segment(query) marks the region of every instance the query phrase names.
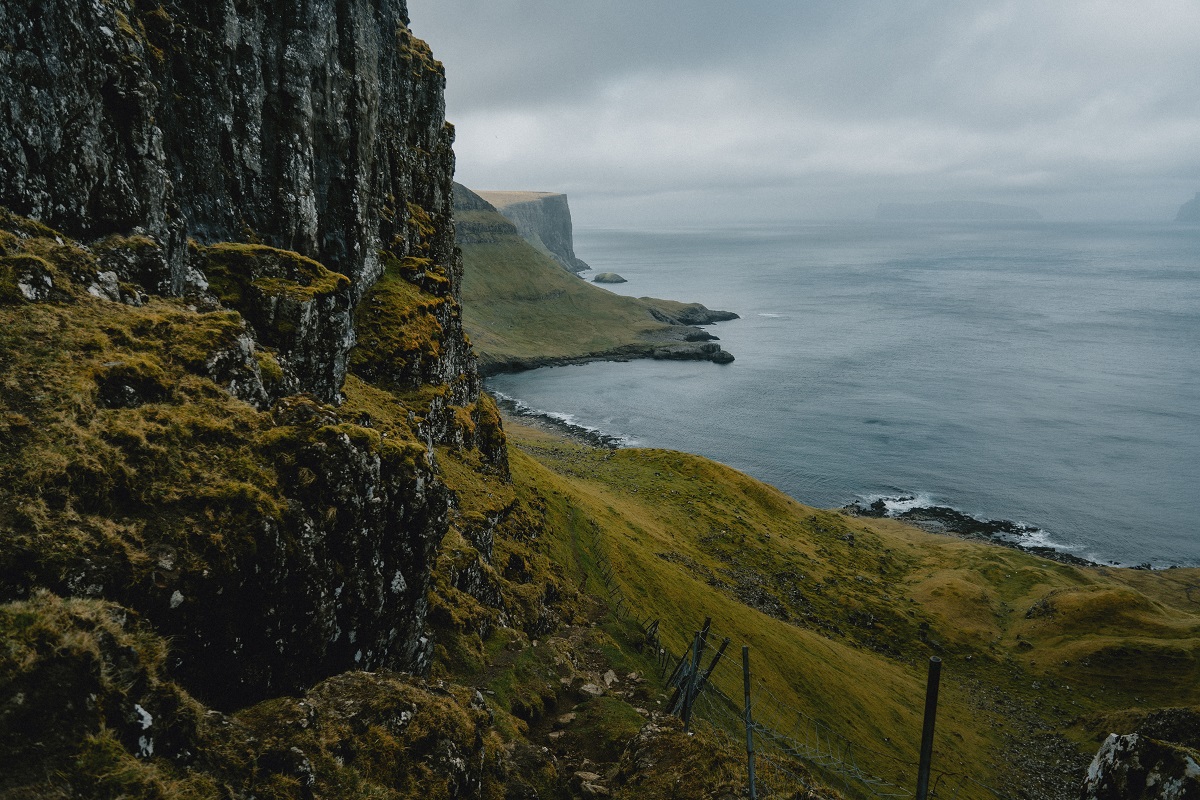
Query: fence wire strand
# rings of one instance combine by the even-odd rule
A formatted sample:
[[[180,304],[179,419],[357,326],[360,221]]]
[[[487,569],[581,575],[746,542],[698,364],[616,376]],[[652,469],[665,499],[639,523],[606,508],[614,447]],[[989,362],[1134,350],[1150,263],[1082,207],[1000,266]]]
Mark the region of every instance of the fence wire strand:
[[[818,790],[805,775],[812,768],[823,777],[838,782],[849,796],[883,800],[913,797],[914,789],[869,773],[858,764],[858,756],[869,756],[895,764],[898,772],[915,775],[918,765],[900,756],[864,746],[833,730],[825,723],[797,709],[776,696],[760,677],[753,686],[754,734],[758,793],[761,798],[801,790],[806,792]],[[741,703],[732,699],[717,684],[741,686],[743,678],[740,666],[727,657],[719,661],[693,703],[693,718],[698,714],[712,730],[738,748],[745,748],[745,721]],[[597,529],[591,526],[590,550],[609,610],[616,618],[634,621],[646,634],[654,620],[643,620],[633,612],[619,585],[613,579],[614,569],[601,544]],[[965,789],[971,790],[969,797],[1013,800],[1013,797],[964,774],[933,769],[928,800],[957,800]],[[656,628],[645,644],[653,647],[660,681],[665,682],[691,655],[690,646],[677,656],[659,639]],[[707,669],[722,635],[710,629],[702,659],[701,674]],[[588,582],[586,568],[581,590],[585,590]]]

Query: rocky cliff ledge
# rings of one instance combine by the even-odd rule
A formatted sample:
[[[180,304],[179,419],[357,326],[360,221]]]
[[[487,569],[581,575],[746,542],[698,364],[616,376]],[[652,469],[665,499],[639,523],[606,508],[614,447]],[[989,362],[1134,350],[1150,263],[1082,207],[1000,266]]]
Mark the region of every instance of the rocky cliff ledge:
[[[112,602],[172,638],[172,673],[207,702],[225,708],[304,688],[348,668],[423,669],[432,648],[424,629],[434,555],[447,530],[452,501],[436,469],[436,446],[476,450],[480,470],[507,475],[503,435],[462,330],[459,302],[461,271],[451,216],[452,130],[444,121],[444,69],[410,30],[403,0],[88,2],[52,0],[0,6],[7,41],[0,58],[0,241],[0,441],[0,600],[22,600],[43,592]]]
[[[576,257],[573,248],[573,231],[571,215],[566,195],[554,193],[509,191],[479,191],[478,195],[516,226],[522,237],[540,251],[548,255],[570,272],[578,273],[590,269],[589,265]]]

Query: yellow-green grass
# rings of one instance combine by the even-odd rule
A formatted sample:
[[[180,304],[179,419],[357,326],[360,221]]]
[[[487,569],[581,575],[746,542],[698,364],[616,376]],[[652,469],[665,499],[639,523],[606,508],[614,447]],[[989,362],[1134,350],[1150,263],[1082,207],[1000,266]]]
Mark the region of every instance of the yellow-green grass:
[[[486,226],[490,232],[485,241],[463,241],[464,274],[462,284],[463,321],[485,374],[519,362],[534,364],[573,359],[645,355],[656,345],[652,337],[671,328],[651,315],[651,307],[678,311],[679,303],[621,296],[579,279],[522,239],[502,217],[493,211],[459,212],[461,225]]]
[[[678,655],[706,616],[713,618],[714,633],[751,646],[755,691],[765,722],[787,728],[791,722],[768,708],[786,706],[808,715],[855,743],[858,762],[879,776],[911,787],[918,748],[927,657],[936,654],[945,660],[935,753],[937,768],[995,785],[1013,773],[1005,747],[1040,728],[1065,732],[1079,715],[1137,706],[1178,706],[1200,702],[1200,610],[1187,593],[1200,582],[1200,570],[1150,572],[1069,566],[998,546],[929,534],[893,521],[858,519],[810,508],[736,471],[695,456],[659,450],[597,450],[536,434],[509,423],[510,458],[518,494],[533,492],[546,500],[553,562],[579,574],[591,565],[581,556],[594,528],[622,592],[640,618],[660,618],[663,642]],[[718,670],[717,683],[731,697],[741,697],[739,669]],[[747,605],[745,583],[764,590],[748,597],[775,616]]]

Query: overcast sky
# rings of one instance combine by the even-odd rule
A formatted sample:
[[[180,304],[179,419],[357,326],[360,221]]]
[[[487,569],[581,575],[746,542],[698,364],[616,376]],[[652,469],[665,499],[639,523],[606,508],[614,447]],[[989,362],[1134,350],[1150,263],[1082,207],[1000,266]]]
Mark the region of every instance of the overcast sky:
[[[1050,219],[1169,219],[1200,187],[1200,4],[1197,0],[738,0],[408,0],[413,29],[447,67],[447,116],[457,127],[458,178],[472,188],[568,192],[577,225],[612,226],[873,217],[877,203],[967,199],[1033,206]]]

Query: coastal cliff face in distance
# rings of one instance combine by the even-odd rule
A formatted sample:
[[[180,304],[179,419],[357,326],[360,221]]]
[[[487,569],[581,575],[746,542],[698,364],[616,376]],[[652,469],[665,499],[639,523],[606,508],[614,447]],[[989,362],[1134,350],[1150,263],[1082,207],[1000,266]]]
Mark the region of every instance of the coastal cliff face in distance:
[[[484,374],[595,360],[643,358],[698,360],[729,363],[734,356],[721,348],[714,335],[696,326],[738,318],[736,313],[711,310],[699,304],[618,295],[578,279],[521,235],[517,227],[479,193],[455,184],[455,220],[457,240],[463,255],[464,321]]]
[[[1183,204],[1179,210],[1176,217],[1176,222],[1200,223],[1200,192],[1197,192],[1196,196],[1191,200]]]
[[[566,194],[538,192],[502,191],[479,191],[478,195],[494,207],[502,215],[515,225],[520,234],[538,250],[548,255],[569,271],[576,273],[588,270],[589,266],[574,255],[572,219]]]
[[[432,650],[425,629],[434,553],[447,531],[450,497],[438,474],[434,447],[479,448],[480,469],[507,472],[502,430],[480,382],[459,314],[461,268],[452,223],[453,130],[444,122],[444,70],[411,32],[403,0],[88,2],[51,0],[0,6],[7,45],[0,52],[0,370],[0,601],[22,601],[45,593],[110,603],[171,639],[172,673],[208,702],[225,708],[305,688],[345,669],[425,669]]]

